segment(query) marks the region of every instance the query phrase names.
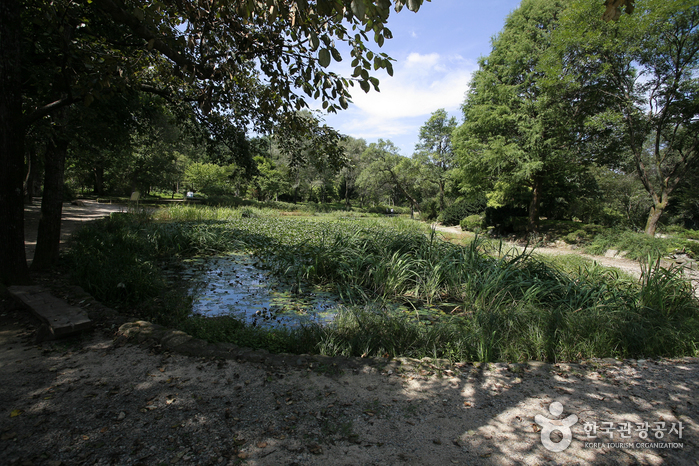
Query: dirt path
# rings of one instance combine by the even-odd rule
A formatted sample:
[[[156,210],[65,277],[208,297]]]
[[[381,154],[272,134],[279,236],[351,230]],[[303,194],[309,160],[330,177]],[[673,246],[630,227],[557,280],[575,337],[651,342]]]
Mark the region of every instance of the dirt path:
[[[165,350],[166,342],[125,340],[108,321],[82,339],[38,344],[33,343],[33,322],[6,299],[0,303],[0,465],[62,465],[85,464],[147,465],[156,464],[201,465],[249,464],[254,465],[417,465],[472,464],[505,465],[536,464],[643,464],[697,465],[699,438],[699,360],[597,360],[576,364],[465,364],[450,366],[443,361],[377,361],[332,359],[320,364],[302,356],[286,356],[284,364],[272,363],[273,358],[218,358],[187,356]],[[546,448],[547,432],[556,425],[565,430],[571,423],[570,445],[560,453]],[[65,298],[94,312],[95,303],[66,288]],[[556,431],[550,438],[556,443],[562,438]]]
[[[64,203],[62,209],[61,240],[62,246],[73,232],[82,226],[86,222],[109,216],[112,212],[121,212],[126,210],[125,205],[111,204],[102,204],[89,200],[81,200],[79,205],[74,205],[70,203]],[[41,217],[41,200],[36,198],[33,204],[25,207],[25,244],[27,259],[30,263],[33,258],[36,246],[37,232],[39,221]]]
[[[642,269],[639,262],[627,259],[616,255],[604,256],[598,256],[586,254],[580,250],[576,249],[552,247],[543,247],[539,246],[534,250],[534,254],[538,254],[551,256],[574,255],[582,257],[598,263],[603,266],[620,270],[632,276],[637,278],[641,277]],[[463,232],[459,226],[448,227],[436,224],[431,225],[438,231],[459,237],[472,234],[467,232]],[[699,298],[699,271],[693,269],[685,268],[685,275],[692,284],[696,294]],[[522,250],[522,247],[516,244],[507,242],[508,246]],[[663,261],[662,266],[669,267],[674,264],[669,261]]]
[[[696,359],[673,361],[588,361],[584,364],[470,365],[447,367],[424,362],[402,370],[394,364],[383,368],[368,364],[345,370],[341,360],[324,365],[308,363],[303,357],[292,356],[286,366],[186,356],[163,351],[161,346],[147,343],[119,345],[113,338],[114,330],[102,329],[78,341],[33,345],[29,329],[19,313],[4,309],[0,321],[0,464],[70,465],[74,464],[291,465],[482,464],[505,465],[534,464],[667,464],[696,465],[699,430],[698,418],[699,364]],[[563,405],[562,420],[575,415],[570,447],[558,453],[545,448],[536,415],[556,420],[549,410],[556,401]],[[647,440],[641,438],[645,422],[649,427]],[[629,425],[629,432],[617,429]],[[554,443],[562,438],[553,434]]]

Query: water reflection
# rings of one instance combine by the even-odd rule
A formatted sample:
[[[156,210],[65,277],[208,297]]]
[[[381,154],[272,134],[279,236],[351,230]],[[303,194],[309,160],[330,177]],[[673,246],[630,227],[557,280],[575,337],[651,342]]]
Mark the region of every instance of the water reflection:
[[[271,327],[283,325],[292,327],[311,321],[326,323],[332,321],[336,308],[340,303],[339,297],[335,294],[311,287],[295,293],[293,284],[272,275],[264,269],[259,259],[246,254],[239,253],[224,256],[200,257],[185,260],[181,277],[192,284],[189,291],[193,299],[193,313],[208,316],[232,315],[249,325]]]

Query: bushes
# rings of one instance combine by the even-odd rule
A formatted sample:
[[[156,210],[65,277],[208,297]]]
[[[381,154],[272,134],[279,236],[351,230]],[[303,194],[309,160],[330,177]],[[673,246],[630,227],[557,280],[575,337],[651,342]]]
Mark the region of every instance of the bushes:
[[[382,205],[377,205],[375,206],[369,207],[365,209],[367,213],[380,214],[385,214],[389,213],[398,214],[411,214],[411,208],[409,207],[390,206]]]
[[[421,210],[420,214],[422,219],[432,221],[437,219],[439,214],[439,201],[435,198],[434,198],[423,201],[420,205]]]
[[[438,216],[438,221],[447,226],[459,225],[462,219],[472,215],[480,214],[486,207],[484,198],[472,199],[467,199],[463,198],[458,200],[451,205],[445,208]]]
[[[494,227],[495,232],[499,234],[504,234],[516,231],[524,231],[528,222],[528,212],[526,208],[520,207],[504,206],[506,207],[489,207],[485,209],[485,225]]]
[[[462,230],[467,231],[479,232],[484,225],[484,215],[470,215],[462,220],[460,224]]]
[[[592,357],[639,357],[696,355],[699,344],[699,305],[691,288],[678,272],[656,266],[646,271],[640,284],[600,266],[583,264],[569,273],[527,254],[486,250],[487,242],[473,241],[467,248],[439,240],[434,232],[429,236],[415,229],[418,223],[393,221],[399,228],[388,227],[375,221],[327,222],[266,217],[194,222],[153,223],[144,218],[125,214],[87,226],[77,234],[69,256],[73,276],[99,299],[139,306],[157,296],[168,305],[148,311],[149,317],[207,339],[265,348],[273,351],[316,352],[326,355],[444,357],[460,360],[573,360]],[[297,281],[332,285],[361,304],[340,311],[334,324],[325,328],[313,325],[288,331],[266,331],[245,327],[233,319],[212,320],[187,317],[187,310],[162,281],[157,259],[178,254],[208,253],[245,249],[255,251],[271,270]],[[420,312],[429,306],[449,307],[450,315],[436,311],[425,319]],[[403,313],[395,309],[402,302],[415,312]]]
[[[643,233],[639,233],[628,231],[615,232],[613,231],[607,231],[604,233],[597,235],[586,249],[586,253],[602,255],[609,249],[627,252],[626,258],[637,260],[645,260],[649,257],[656,258],[665,256],[677,250],[685,250],[690,256],[694,254],[693,244],[691,242],[677,238],[669,238],[651,237]]]

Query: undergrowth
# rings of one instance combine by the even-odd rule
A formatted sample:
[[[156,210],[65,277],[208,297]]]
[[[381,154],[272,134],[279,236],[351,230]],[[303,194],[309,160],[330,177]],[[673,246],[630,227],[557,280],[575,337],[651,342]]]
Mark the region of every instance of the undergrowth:
[[[388,356],[435,357],[478,361],[571,360],[593,357],[643,357],[696,355],[699,342],[699,303],[678,269],[667,269],[652,261],[639,281],[592,263],[581,262],[563,267],[531,255],[531,251],[516,253],[478,238],[465,247],[440,240],[434,232],[428,233],[416,222],[401,219],[287,218],[262,210],[244,216],[244,209],[194,209],[177,207],[164,212],[155,221],[144,216],[120,215],[89,225],[76,234],[68,257],[74,279],[99,299],[123,307],[136,307],[149,318],[164,325],[176,327],[200,338],[281,352],[355,356]],[[197,254],[216,254],[231,251],[245,251],[261,256],[274,272],[298,282],[333,286],[346,299],[330,326],[308,325],[297,328],[268,330],[246,326],[232,317],[214,318],[191,317],[189,298],[166,283],[158,265],[162,260]],[[415,307],[448,303],[451,311],[431,320],[397,310],[396,302]]]

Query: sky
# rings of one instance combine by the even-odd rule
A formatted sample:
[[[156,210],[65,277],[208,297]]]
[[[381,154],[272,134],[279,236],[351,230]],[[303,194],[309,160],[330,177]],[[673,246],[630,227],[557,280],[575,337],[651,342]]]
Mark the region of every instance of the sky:
[[[472,74],[478,67],[478,58],[490,54],[491,38],[502,29],[506,16],[519,6],[519,0],[434,0],[424,3],[418,12],[414,13],[405,8],[397,15],[393,10],[387,24],[394,36],[380,48],[370,39],[370,48],[376,52],[383,52],[395,59],[393,78],[380,70],[372,74],[380,79],[379,94],[372,89],[367,95],[356,85],[350,89],[354,100],[348,109],[337,113],[324,115],[325,122],[343,134],[365,139],[367,143],[376,142],[379,138],[391,140],[401,151],[403,156],[411,156],[418,141],[419,130],[434,111],[443,108],[461,122],[461,107]],[[341,63],[332,64],[330,69],[349,77],[351,72],[349,52],[345,52]]]

